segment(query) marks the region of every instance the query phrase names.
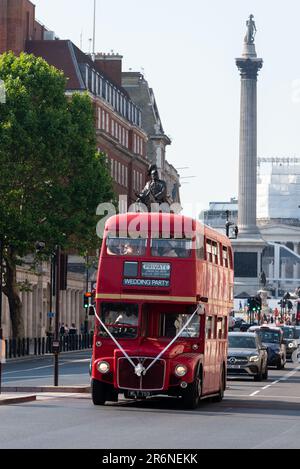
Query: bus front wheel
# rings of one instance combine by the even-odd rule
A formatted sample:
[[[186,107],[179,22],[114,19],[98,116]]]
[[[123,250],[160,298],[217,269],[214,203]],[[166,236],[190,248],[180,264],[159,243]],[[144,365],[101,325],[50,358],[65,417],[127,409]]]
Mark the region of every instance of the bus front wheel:
[[[107,391],[106,384],[94,379],[93,378],[91,384],[92,400],[94,405],[104,405],[107,399]]]
[[[199,376],[195,378],[194,382],[190,383],[185,390],[185,391],[182,397],[183,399],[184,408],[189,409],[196,409],[199,405],[202,392],[202,385],[200,377]]]

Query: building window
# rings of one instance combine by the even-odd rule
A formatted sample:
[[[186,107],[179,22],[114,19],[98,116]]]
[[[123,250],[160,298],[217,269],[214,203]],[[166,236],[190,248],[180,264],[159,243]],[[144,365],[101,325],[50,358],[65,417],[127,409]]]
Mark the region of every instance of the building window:
[[[114,178],[114,160],[115,159],[111,158],[111,177]]]
[[[141,191],[143,187],[143,176],[141,172],[140,174],[140,187]]]
[[[117,177],[118,167],[118,163],[115,159],[114,164],[114,179],[117,183]]]
[[[121,184],[121,164],[119,161],[118,166],[118,183]]]
[[[109,133],[109,113],[106,113],[106,132]]]
[[[114,121],[112,118],[111,123],[111,133],[113,137],[114,135]]]
[[[85,83],[87,89],[89,89],[89,68],[90,67],[86,66],[86,70]]]
[[[104,131],[105,127],[105,112],[102,108],[102,118],[101,127]]]
[[[126,148],[129,148],[129,131],[126,130],[126,139],[125,144]]]
[[[133,170],[133,189],[136,190],[136,172],[137,171]]]
[[[101,129],[101,109],[102,108],[98,107],[97,120],[97,128],[100,129]]]
[[[136,155],[137,149],[137,145],[136,136],[134,133],[133,138],[133,153],[135,153]]]

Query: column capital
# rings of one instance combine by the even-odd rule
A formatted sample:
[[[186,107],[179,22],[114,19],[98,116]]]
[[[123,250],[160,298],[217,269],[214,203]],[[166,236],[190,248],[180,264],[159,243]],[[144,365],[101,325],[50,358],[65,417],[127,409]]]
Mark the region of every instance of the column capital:
[[[249,59],[251,58],[237,58],[236,60],[236,64],[240,72],[242,79],[257,79],[258,71],[262,68],[263,64],[263,59],[259,58]]]

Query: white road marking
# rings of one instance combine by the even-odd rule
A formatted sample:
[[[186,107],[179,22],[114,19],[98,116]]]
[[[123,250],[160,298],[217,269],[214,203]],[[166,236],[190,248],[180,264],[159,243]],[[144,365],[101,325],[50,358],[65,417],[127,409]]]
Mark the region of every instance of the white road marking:
[[[280,382],[284,382],[286,381],[291,377],[295,375],[299,370],[300,372],[300,367],[299,365],[296,369],[288,373],[281,378],[260,389],[249,395],[249,397],[252,397],[260,393],[261,391],[271,387],[272,386]],[[261,395],[260,397],[262,397]]]
[[[13,374],[20,373],[28,372],[33,371],[49,368],[53,368],[53,362],[52,364],[43,366],[30,368],[26,369],[11,371],[3,372],[3,375]],[[69,364],[85,362],[89,363],[90,359],[82,359],[80,360],[73,360],[75,361],[69,360],[70,361],[60,362],[59,365],[61,366]]]

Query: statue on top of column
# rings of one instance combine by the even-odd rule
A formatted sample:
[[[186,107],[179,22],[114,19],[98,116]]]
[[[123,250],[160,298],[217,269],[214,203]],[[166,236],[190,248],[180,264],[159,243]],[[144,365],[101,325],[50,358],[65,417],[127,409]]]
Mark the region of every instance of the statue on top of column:
[[[254,15],[251,14],[246,22],[247,30],[246,35],[244,39],[244,42],[247,44],[253,44],[257,30],[255,23],[254,19],[253,21]]]

